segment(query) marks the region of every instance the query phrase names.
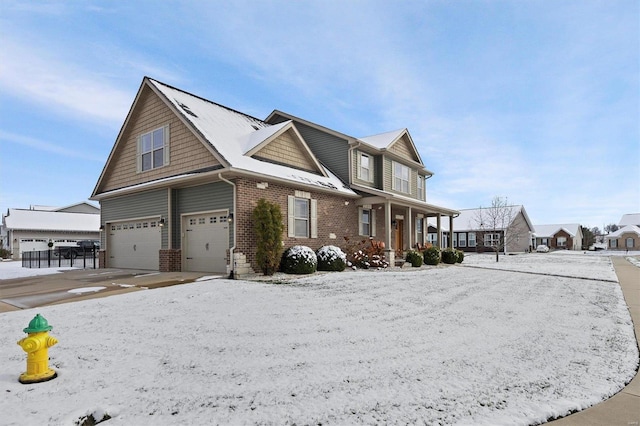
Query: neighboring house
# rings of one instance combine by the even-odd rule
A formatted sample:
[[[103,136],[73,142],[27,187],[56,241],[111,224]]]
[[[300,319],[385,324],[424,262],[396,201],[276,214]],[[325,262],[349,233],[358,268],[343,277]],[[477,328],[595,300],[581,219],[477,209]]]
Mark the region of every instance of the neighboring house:
[[[100,236],[100,208],[86,202],[82,202],[64,207],[32,206],[28,209],[9,209],[2,219],[2,226],[5,231],[8,248],[12,254],[12,259],[22,259],[22,253],[26,251],[37,251],[49,249],[49,242],[55,247],[65,245],[75,245],[78,240],[98,240]]]
[[[640,227],[635,225],[627,225],[604,237],[607,244],[607,248],[613,250],[640,250]]]
[[[460,214],[453,221],[453,247],[466,252],[476,252],[491,251],[494,246],[501,246],[500,251],[506,253],[525,252],[530,251],[531,235],[534,229],[524,207],[521,204],[499,208],[488,208],[466,209],[460,210]],[[437,223],[430,222],[429,227],[428,239],[430,243],[437,245],[438,236]],[[449,246],[449,226],[445,222],[442,227],[443,234],[441,247]],[[496,217],[504,218],[504,223],[487,219],[494,213],[498,213]]]
[[[284,113],[275,112],[265,121],[250,116],[145,77],[108,158],[91,197],[101,204],[101,222],[105,230],[102,236],[101,266],[169,271],[194,271],[232,273],[235,277],[258,270],[255,260],[255,237],[251,215],[259,199],[263,198],[280,206],[285,220],[284,246],[305,245],[315,249],[328,244],[344,247],[346,237],[352,240],[374,237],[385,242],[390,258],[395,254],[395,249],[406,250],[425,237],[422,231],[422,220],[429,216],[453,216],[457,211],[427,204],[424,180],[432,175],[424,167],[407,130],[372,138],[354,138],[299,119],[287,118]]]
[[[539,245],[545,245],[552,249],[558,249],[581,250],[583,238],[582,227],[578,224],[554,224],[550,225],[535,225],[535,229],[533,237],[533,249]]]
[[[637,213],[633,214],[624,214],[621,218],[618,224],[619,227],[622,228],[628,225],[633,225],[640,226],[640,213]]]

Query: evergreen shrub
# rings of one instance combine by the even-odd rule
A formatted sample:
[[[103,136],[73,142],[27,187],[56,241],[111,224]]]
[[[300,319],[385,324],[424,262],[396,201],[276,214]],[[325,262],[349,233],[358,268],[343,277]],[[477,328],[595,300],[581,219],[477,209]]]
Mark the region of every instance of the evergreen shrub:
[[[433,246],[432,246],[428,248],[423,252],[424,259],[424,263],[428,265],[438,265],[440,261],[440,251],[437,247]]]
[[[264,275],[273,275],[279,268],[280,259],[282,251],[282,235],[284,228],[282,214],[279,205],[269,202],[264,199],[260,199],[257,204],[252,213],[252,217],[256,239],[256,261],[260,269]]]
[[[442,251],[442,262],[448,264],[455,264],[457,260],[458,256],[456,250],[450,249],[452,248],[448,248]]]
[[[281,268],[282,272],[290,274],[309,274],[314,273],[317,269],[317,257],[315,252],[309,247],[297,245],[299,246],[293,246],[287,249],[283,254],[281,261]]]
[[[328,245],[329,246],[324,246],[318,249],[316,253],[317,259],[317,270],[322,271],[343,271],[346,267],[346,255],[339,247]]]
[[[462,263],[464,259],[464,252],[461,250],[456,250],[457,254],[456,264],[457,263]]]
[[[420,252],[412,250],[408,252],[407,253],[405,257],[405,261],[411,263],[413,268],[414,267],[418,267],[422,266],[423,262],[423,258]]]

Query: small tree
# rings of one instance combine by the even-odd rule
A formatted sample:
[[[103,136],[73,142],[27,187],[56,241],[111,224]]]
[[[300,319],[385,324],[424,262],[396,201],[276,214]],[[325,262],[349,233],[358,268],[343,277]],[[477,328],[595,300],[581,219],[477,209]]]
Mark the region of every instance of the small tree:
[[[592,230],[587,227],[583,226],[581,226],[582,234],[583,232],[583,237],[582,248],[585,249],[589,247],[593,244],[595,243],[595,235],[592,231]]]
[[[489,247],[496,252],[496,262],[499,262],[499,253],[506,249],[507,245],[517,240],[519,234],[522,230],[520,226],[514,222],[519,210],[508,203],[508,199],[495,196],[493,199],[490,207],[478,209],[473,220],[476,222],[476,227],[483,231],[483,235],[487,233],[492,234]]]
[[[607,234],[610,233],[616,232],[619,228],[616,224],[609,224],[604,227],[604,230]]]
[[[264,275],[272,275],[278,270],[281,258],[282,248],[282,234],[284,229],[283,218],[280,207],[276,204],[271,203],[261,198],[253,211],[252,216],[256,238],[256,261]]]

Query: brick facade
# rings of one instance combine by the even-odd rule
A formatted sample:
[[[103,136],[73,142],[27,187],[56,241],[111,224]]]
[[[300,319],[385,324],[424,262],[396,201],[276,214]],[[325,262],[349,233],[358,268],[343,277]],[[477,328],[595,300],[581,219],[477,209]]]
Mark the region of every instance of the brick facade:
[[[179,272],[182,270],[181,261],[181,249],[161,249],[159,252],[159,268],[160,272]]]
[[[241,178],[237,178],[235,182],[237,186],[236,211],[234,217],[236,233],[236,248],[233,256],[246,256],[246,263],[250,265],[253,271],[260,271],[255,261],[256,247],[256,237],[253,231],[252,212],[257,205],[257,201],[262,198],[280,206],[285,227],[283,238],[283,249],[296,245],[304,245],[316,250],[324,245],[333,245],[344,248],[345,244],[344,237],[357,238],[358,226],[357,208],[352,198],[320,192],[310,192],[311,198],[317,200],[317,238],[293,238],[287,237],[287,222],[288,196],[295,195],[295,189],[270,182],[265,186],[263,181]]]

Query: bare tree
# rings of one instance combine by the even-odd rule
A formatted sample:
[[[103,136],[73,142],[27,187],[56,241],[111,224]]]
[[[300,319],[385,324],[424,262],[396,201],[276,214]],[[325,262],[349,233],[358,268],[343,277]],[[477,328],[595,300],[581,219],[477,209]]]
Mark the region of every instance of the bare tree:
[[[490,207],[482,208],[481,206],[477,211],[473,219],[476,223],[476,228],[480,229],[483,233],[483,238],[483,242],[496,252],[496,262],[499,262],[499,254],[502,250],[506,255],[506,247],[518,238],[522,227],[514,221],[519,211],[515,206],[509,205],[508,198],[503,198],[496,196],[493,199]],[[488,239],[484,237],[487,233],[491,235]]]

